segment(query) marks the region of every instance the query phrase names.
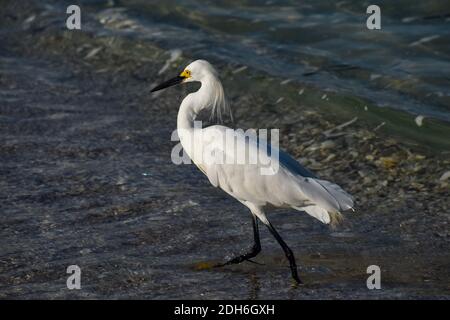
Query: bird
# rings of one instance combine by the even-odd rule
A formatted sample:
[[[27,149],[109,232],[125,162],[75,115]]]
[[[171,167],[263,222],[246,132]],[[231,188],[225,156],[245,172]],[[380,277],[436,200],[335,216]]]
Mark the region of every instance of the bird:
[[[281,247],[289,263],[291,274],[295,284],[303,284],[298,274],[296,260],[292,251],[265,215],[269,208],[289,208],[306,213],[325,224],[339,223],[343,218],[342,211],[353,210],[354,201],[352,196],[335,183],[321,179],[303,166],[290,155],[264,140],[247,135],[241,130],[235,130],[220,124],[222,116],[230,111],[230,106],[225,97],[224,90],[217,71],[208,61],[200,59],[192,62],[183,69],[181,73],[153,88],[152,93],[179,84],[199,81],[201,85],[197,91],[190,93],[182,100],[177,117],[177,132],[183,149],[192,161],[207,177],[212,185],[221,189],[249,209],[252,217],[253,237],[253,245],[249,251],[216,266],[221,267],[246,261],[253,262],[252,258],[256,257],[261,251],[261,245],[259,233],[259,222],[265,225]],[[196,119],[202,110],[208,110],[220,122],[203,128]],[[255,156],[259,159],[270,159],[269,173],[262,174],[263,165],[262,161],[248,161]],[[235,160],[244,155],[244,162],[230,161],[228,159]],[[224,137],[232,139],[234,143],[224,143]]]

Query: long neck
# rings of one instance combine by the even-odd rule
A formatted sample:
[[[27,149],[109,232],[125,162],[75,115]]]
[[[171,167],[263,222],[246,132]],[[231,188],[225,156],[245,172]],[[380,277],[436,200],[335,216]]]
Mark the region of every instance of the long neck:
[[[182,102],[179,109],[177,119],[177,129],[183,131],[189,131],[194,129],[194,123],[197,113],[195,110],[195,100],[192,96],[197,93],[194,93],[187,96]]]
[[[191,159],[195,162],[195,140],[197,136],[195,133],[201,131],[201,127],[195,125],[195,120],[199,111],[205,106],[202,102],[201,96],[203,95],[202,90],[204,87],[202,83],[202,87],[196,92],[190,94],[184,98],[181,104],[178,112],[177,121],[177,132],[182,146],[185,151]]]
[[[219,80],[211,76],[201,81],[201,86],[199,90],[186,96],[182,102],[179,109],[177,120],[177,128],[179,129],[194,130],[194,122],[198,113],[203,109],[210,107],[214,102],[215,97],[214,86],[218,82],[221,87]]]
[[[202,148],[198,148],[199,139],[201,139],[201,134],[202,127],[195,122],[197,115],[202,109],[207,108],[214,104],[216,98],[214,89],[214,85],[219,84],[221,90],[222,87],[216,78],[208,78],[203,80],[200,89],[196,92],[192,93],[185,97],[180,106],[177,119],[177,130],[180,141],[183,148],[195,163],[197,159],[201,159]]]

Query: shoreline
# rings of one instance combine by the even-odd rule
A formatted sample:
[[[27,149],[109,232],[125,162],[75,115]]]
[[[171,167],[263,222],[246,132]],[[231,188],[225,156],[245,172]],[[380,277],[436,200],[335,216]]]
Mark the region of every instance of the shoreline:
[[[250,226],[247,214],[240,205],[210,186],[206,178],[192,166],[176,166],[170,163],[170,134],[175,127],[178,105],[185,94],[196,89],[194,85],[153,96],[148,92],[152,85],[178,71],[189,59],[182,55],[170,63],[166,71],[156,77],[170,54],[148,42],[106,34],[101,36],[88,32],[62,31],[54,25],[54,16],[46,16],[24,29],[21,22],[35,12],[31,6],[14,19],[8,17],[17,7],[5,5],[1,37],[2,84],[6,89],[0,92],[3,103],[0,109],[4,142],[0,150],[3,176],[0,191],[4,206],[1,255],[6,257],[0,268],[1,283],[0,297],[86,298],[117,297],[177,298],[189,296],[195,299],[227,297],[235,287],[233,298],[251,297],[255,299],[276,297],[294,299],[323,297],[374,298],[448,298],[449,230],[449,179],[441,179],[450,166],[447,153],[407,144],[377,128],[379,117],[367,122],[362,118],[350,123],[356,114],[333,113],[333,94],[306,89],[300,96],[296,84],[265,78],[249,70],[233,73],[239,66],[215,65],[224,75],[224,87],[234,106],[236,128],[280,128],[280,146],[321,177],[335,181],[355,196],[358,211],[347,215],[347,223],[333,231],[296,213],[273,214],[273,218],[298,256],[304,257],[301,271],[311,283],[302,293],[286,290],[288,276],[278,248],[263,235],[264,252],[260,259],[267,265],[267,269],[244,265],[218,271],[195,271],[196,263],[210,259],[220,260],[245,246]],[[74,261],[83,265],[87,286],[81,293],[64,291],[65,265]],[[386,289],[375,296],[362,286],[368,263],[379,263],[386,274]],[[267,283],[257,280],[268,275]],[[173,284],[184,280],[182,288]],[[178,280],[180,270],[186,277]]]

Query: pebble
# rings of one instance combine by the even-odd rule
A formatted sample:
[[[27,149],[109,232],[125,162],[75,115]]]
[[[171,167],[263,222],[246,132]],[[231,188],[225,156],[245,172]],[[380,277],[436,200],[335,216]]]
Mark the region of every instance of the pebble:
[[[449,179],[450,177],[450,171],[447,171],[443,173],[439,179],[441,181],[445,181]]]

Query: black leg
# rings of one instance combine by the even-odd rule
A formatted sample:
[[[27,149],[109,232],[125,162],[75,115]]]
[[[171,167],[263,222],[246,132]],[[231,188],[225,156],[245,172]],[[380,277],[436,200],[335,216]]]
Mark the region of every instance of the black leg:
[[[292,251],[287,245],[269,221],[267,225],[267,226],[272,235],[273,235],[280,245],[284,251],[287,258],[289,260],[291,272],[293,278],[298,284],[302,284],[302,282],[299,277],[297,272],[297,268],[295,260],[295,258]]]
[[[244,261],[248,261],[253,262],[250,259],[254,257],[261,252],[261,247],[259,235],[259,230],[257,217],[252,214],[253,229],[254,235],[254,244],[250,252],[234,258],[222,264],[215,265],[217,266],[215,267],[220,267],[222,266],[234,264],[238,264]]]

